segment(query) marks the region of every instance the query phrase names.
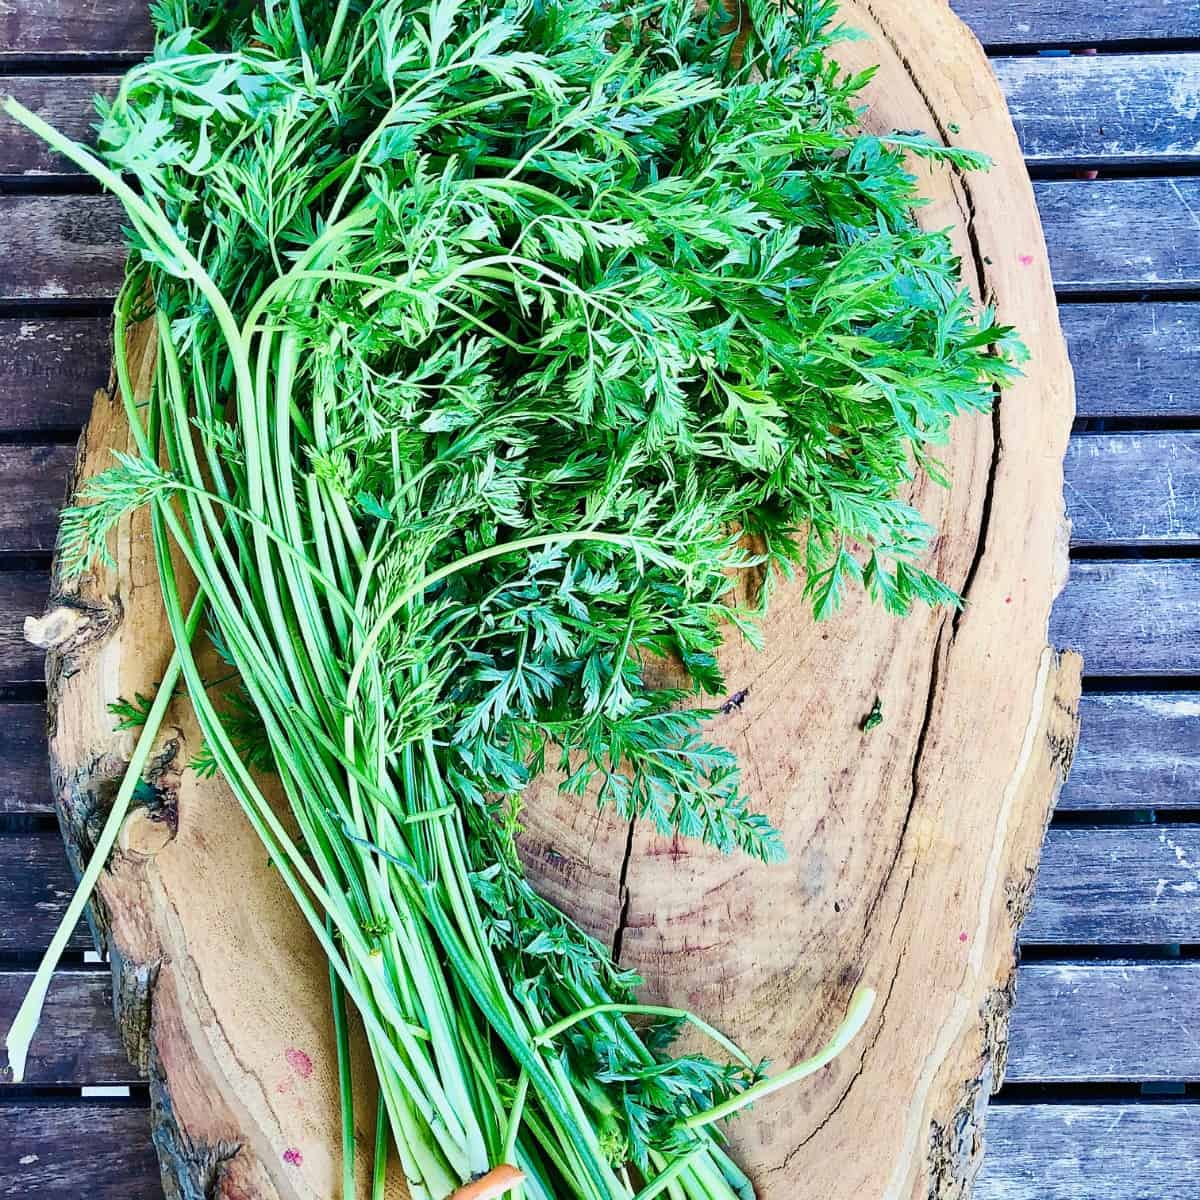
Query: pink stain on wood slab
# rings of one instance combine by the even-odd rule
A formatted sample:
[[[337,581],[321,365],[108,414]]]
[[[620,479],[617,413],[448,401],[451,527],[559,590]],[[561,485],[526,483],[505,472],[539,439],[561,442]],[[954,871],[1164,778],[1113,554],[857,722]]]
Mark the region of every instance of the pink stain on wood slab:
[[[293,1047],[285,1050],[285,1059],[294,1072],[302,1079],[308,1079],[313,1071],[313,1064],[311,1058],[303,1051]]]
[[[300,1150],[294,1147],[290,1147],[283,1152],[282,1158],[284,1162],[289,1165],[298,1167],[303,1163],[303,1156]]]

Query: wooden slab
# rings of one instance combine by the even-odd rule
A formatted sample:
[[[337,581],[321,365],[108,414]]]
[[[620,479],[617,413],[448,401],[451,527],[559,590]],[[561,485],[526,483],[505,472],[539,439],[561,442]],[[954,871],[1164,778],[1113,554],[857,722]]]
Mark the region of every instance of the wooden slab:
[[[1074,744],[1079,660],[1059,660],[1046,645],[1047,614],[1067,569],[1061,466],[1074,403],[1034,199],[999,91],[974,40],[943,5],[849,4],[844,15],[872,36],[845,51],[852,63],[883,62],[871,89],[880,128],[925,128],[994,154],[996,171],[967,179],[917,166],[931,201],[921,218],[936,229],[954,225],[966,283],[1022,329],[1034,357],[1029,376],[1006,394],[994,419],[962,420],[946,456],[951,492],[921,483],[914,498],[940,530],[932,567],[969,597],[965,613],[924,612],[899,622],[855,600],[839,618],[817,627],[794,589],[778,599],[763,656],[731,642],[724,664],[732,686],[751,688],[745,708],[715,724],[715,736],[741,749],[757,800],[782,828],[792,854],[786,866],[764,869],[629,830],[540,785],[530,795],[524,852],[539,885],[647,976],[646,994],[707,1012],[755,1052],[785,1066],[829,1036],[857,982],[874,984],[881,997],[868,1029],[846,1057],[802,1089],[764,1103],[733,1128],[734,1147],[766,1197],[962,1197],[981,1159],[983,1107],[1001,1074],[1017,926],[1028,902],[1043,828]],[[97,927],[115,959],[120,1023],[136,1062],[147,1067],[168,1196],[190,1196],[208,1179],[218,1195],[326,1199],[336,1186],[336,1120],[324,966],[225,789],[182,770],[197,740],[190,713],[177,705],[157,762],[155,811],[132,815],[99,892]],[[129,751],[129,735],[114,735],[108,701],[152,688],[167,657],[143,518],[133,518],[118,533],[118,569],[55,585],[55,604],[86,612],[86,620],[49,656],[48,680],[54,789],[73,854],[86,853],[89,831]],[[80,451],[79,477],[92,475],[126,439],[115,400],[101,393]],[[77,295],[105,295],[99,209],[82,222],[77,236],[96,249]],[[130,367],[144,387],[152,347],[140,346]],[[859,724],[880,695],[884,724],[867,734]],[[74,287],[52,257],[41,276],[55,286]]]

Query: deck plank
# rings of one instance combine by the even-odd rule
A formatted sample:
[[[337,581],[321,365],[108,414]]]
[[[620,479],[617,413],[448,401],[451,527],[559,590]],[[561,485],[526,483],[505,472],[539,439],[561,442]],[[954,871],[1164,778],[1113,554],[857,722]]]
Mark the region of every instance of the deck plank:
[[[1196,0],[1129,0],[1100,7],[1062,0],[952,0],[952,6],[986,45],[997,47],[1019,45],[1094,45],[1162,39],[1180,40],[1200,37],[1200,2]],[[144,0],[23,0],[0,8],[0,62],[5,57],[134,54],[144,53],[151,44]]]
[[[1086,672],[1093,676],[1176,676],[1200,674],[1200,560],[1114,561],[1098,560],[1072,562],[1070,577],[1053,610],[1050,626],[1051,641],[1060,647],[1077,649],[1084,655]]]
[[[1200,962],[1028,963],[1019,969],[1016,1005],[1010,1025],[1006,1083],[1043,1083],[1148,1082],[1200,1080],[1200,1041],[1186,1025],[1200,1008]]]
[[[24,616],[42,613],[44,609],[48,591],[48,579],[45,572],[20,570],[0,572],[0,687],[44,682],[44,653],[25,642],[23,634]]]
[[[0,951],[42,950],[46,947],[74,889],[75,883],[61,838],[55,829],[30,833],[0,833]],[[72,934],[69,945],[76,949],[93,949],[93,943],[85,921]]]
[[[52,549],[55,543],[59,512],[63,504],[66,482],[75,458],[75,447],[68,445],[0,445],[0,496],[4,497],[0,509],[0,551],[23,553],[38,552]]]
[[[1081,417],[1183,418],[1200,416],[1200,303],[1166,302],[1063,305],[1059,311],[1076,375],[1078,412]],[[83,425],[94,390],[107,382],[110,352],[109,319],[103,316],[70,318],[0,318],[0,433],[72,430]]]
[[[1200,284],[1200,178],[1191,177],[1143,179],[1053,180],[1034,183],[1045,232],[1056,289],[1062,294],[1096,292],[1134,292],[1194,288]],[[1011,253],[1018,255],[1023,248],[1014,246]]]
[[[1153,301],[1145,303],[1062,304],[1059,315],[1067,338],[1076,381],[1078,416],[1083,417],[1151,418],[1165,417],[1182,418],[1200,416],[1200,303]]]
[[[157,1162],[150,1137],[151,1115],[147,1108],[133,1104],[116,1104],[109,1102],[33,1100],[0,1106],[0,1197],[19,1197],[23,1200],[143,1200],[162,1200],[163,1195]]]
[[[1197,1160],[1195,1148],[1200,1142],[1200,1103],[1118,1104],[993,1105],[989,1110],[986,1134],[987,1151],[973,1200],[1182,1200],[1196,1196]]]
[[[1153,945],[1194,942],[1200,934],[1200,824],[1175,824],[1116,826],[1052,826],[1045,841],[1033,904],[1020,934],[1025,944],[1104,945]]]
[[[1062,811],[1139,809],[1194,809],[1200,806],[1200,692],[1128,692],[1084,694],[1080,702],[1081,735],[1070,773],[1057,805]]]
[[[1118,3],[1085,3],[1080,0],[951,0],[951,7],[965,20],[986,46],[1071,45],[1089,47],[1128,41],[1179,40],[1200,37],[1200,0],[1122,0]]]
[[[1040,165],[1090,164],[1100,166],[1125,166],[1187,164],[1200,157],[1200,54],[1172,54],[1075,56],[1068,58],[1029,56],[996,59],[993,64],[1004,91],[1027,162]]]
[[[1019,967],[1016,1008],[1010,1028],[1006,1083],[1145,1082],[1200,1079],[1200,1038],[1164,1037],[1162,1028],[1200,1009],[1200,962],[1111,962],[1031,963]],[[106,969],[69,968],[56,972],[27,1064],[25,1084],[52,1087],[138,1083],[141,1079],[129,1063],[112,1015],[112,978]],[[0,1028],[7,1027],[32,981],[32,970],[0,970]],[[10,1081],[0,1072],[0,1101]]]
[[[77,432],[87,418],[94,390],[106,384],[110,368],[110,320],[104,317],[48,318],[0,318],[0,434],[20,433]]]
[[[1068,514],[1072,523],[1071,545],[1081,547],[1117,547],[1194,546],[1200,544],[1200,432],[1163,432],[1157,433],[1083,434],[1071,438],[1066,457],[1064,488]]]
[[[1200,53],[1047,57],[1030,56],[997,58],[993,64],[1007,99],[1027,162],[1036,166],[1079,164],[1118,166],[1189,164],[1200,160]],[[5,86],[20,102],[76,140],[91,141],[95,115],[93,95],[112,96],[120,82],[118,74],[44,75],[11,75]],[[76,175],[80,170],[23,127],[8,122],[0,139],[0,175]]]
[[[1041,181],[1035,184],[1057,289],[1066,295],[1094,292],[1154,293],[1200,288],[1200,178],[1194,177],[1138,179]],[[0,300],[39,300],[61,298],[100,300],[112,298],[121,280],[123,257],[120,207],[107,196],[0,196],[0,260],[8,265],[0,281]],[[1013,258],[1030,257],[1030,247],[1011,246]]]
[[[107,969],[66,969],[55,974],[26,1065],[24,1084],[31,1086],[85,1086],[140,1083],[138,1074],[130,1065],[114,1020],[112,1005],[112,976]],[[0,1028],[7,1029],[26,993],[33,976],[31,971],[0,970]],[[0,1074],[0,1100],[6,1086],[11,1086],[7,1070]]]
[[[31,703],[0,703],[0,814],[23,813],[44,813],[53,811],[50,793],[45,726],[46,713],[44,705]]]
[[[92,143],[96,114],[93,98],[97,93],[109,96],[115,93],[120,79],[118,75],[81,76],[49,75],[45,76],[12,76],[5,81],[5,91],[30,110],[74,140]],[[79,168],[47,146],[45,142],[20,125],[5,118],[0,143],[0,175],[79,175]]]

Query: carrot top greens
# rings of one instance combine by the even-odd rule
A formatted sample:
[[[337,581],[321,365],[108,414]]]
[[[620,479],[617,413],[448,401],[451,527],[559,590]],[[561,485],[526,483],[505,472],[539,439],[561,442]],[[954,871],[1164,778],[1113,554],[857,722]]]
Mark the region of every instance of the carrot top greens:
[[[148,745],[180,675],[207,739],[195,769],[224,775],[329,955],[341,1059],[347,1196],[353,1194],[354,1123],[345,1046],[345,1000],[362,1014],[381,1094],[379,1146],[394,1142],[414,1198],[438,1200],[504,1162],[519,1167],[528,1198],[717,1200],[753,1194],[714,1124],[819,1060],[774,1079],[698,1017],[635,1003],[636,978],[527,884],[515,847],[522,790],[544,768],[623,816],[774,862],[784,841],[744,795],[736,756],[705,737],[706,696],[724,694],[717,650],[731,626],[750,639],[775,578],[799,573],[818,618],[857,585],[896,613],[957,598],[918,565],[931,531],[902,495],[961,410],[984,410],[1015,369],[1016,342],[971,305],[948,236],[918,229],[906,153],[974,169],[983,159],[911,133],[873,137],[857,125],[862,76],[845,76],[828,56],[836,7],[825,0],[697,11],[690,0],[354,0],[227,5],[164,0],[154,6],[158,45],[101,107],[96,154],[72,144],[11,100],[5,108],[116,193],[129,219],[130,262],[115,321],[118,370],[131,321],[154,320],[159,344],[152,396],[140,410],[121,379],[139,449],[94,480],[64,519],[59,553],[68,572],[104,557],[112,525],[135,506],[151,505],[163,595],[178,649],[163,690],[116,713]],[[238,689],[208,687],[191,644],[200,627],[236,672]],[[293,840],[261,794],[260,771],[279,776],[301,834]],[[22,1061],[49,974],[43,972],[8,1039]],[[682,1020],[709,1033],[718,1057],[668,1053]],[[176,546],[200,583],[200,600],[185,613],[170,557]],[[666,655],[682,665],[680,687],[651,684],[644,665]],[[748,608],[733,585],[748,567],[766,581]],[[858,998],[834,1050],[865,1021],[869,997]]]

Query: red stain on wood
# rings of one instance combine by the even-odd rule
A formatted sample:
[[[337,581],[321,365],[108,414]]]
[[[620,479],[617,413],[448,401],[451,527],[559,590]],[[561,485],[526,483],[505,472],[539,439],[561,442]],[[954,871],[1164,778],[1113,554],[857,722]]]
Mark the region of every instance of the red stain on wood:
[[[302,1080],[310,1077],[313,1071],[313,1064],[311,1058],[303,1051],[293,1047],[285,1050],[285,1059],[289,1065]]]
[[[282,1158],[284,1162],[292,1166],[300,1166],[303,1161],[303,1156],[300,1150],[294,1147],[290,1147],[283,1152]]]

